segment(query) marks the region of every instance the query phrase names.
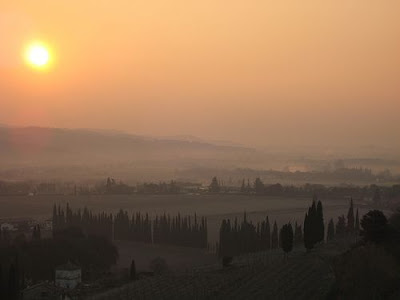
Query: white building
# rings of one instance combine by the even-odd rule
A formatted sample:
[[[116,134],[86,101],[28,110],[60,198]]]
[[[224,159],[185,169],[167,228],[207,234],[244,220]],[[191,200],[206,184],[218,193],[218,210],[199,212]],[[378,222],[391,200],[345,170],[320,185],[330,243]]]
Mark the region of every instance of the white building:
[[[69,262],[67,264],[57,267],[55,271],[55,285],[59,287],[70,289],[74,289],[80,282],[81,284],[81,268]]]

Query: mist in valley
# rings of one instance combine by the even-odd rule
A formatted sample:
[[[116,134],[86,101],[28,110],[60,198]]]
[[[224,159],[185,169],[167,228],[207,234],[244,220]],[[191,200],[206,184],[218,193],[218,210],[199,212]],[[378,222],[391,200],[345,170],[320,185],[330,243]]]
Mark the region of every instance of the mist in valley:
[[[0,300],[59,299],[400,299],[400,142],[399,135],[400,83],[399,2],[391,1],[383,3],[370,0],[356,0],[343,3],[331,0],[318,3],[308,0],[293,4],[286,1],[182,1],[99,1],[57,0],[18,1],[2,0],[0,6]]]

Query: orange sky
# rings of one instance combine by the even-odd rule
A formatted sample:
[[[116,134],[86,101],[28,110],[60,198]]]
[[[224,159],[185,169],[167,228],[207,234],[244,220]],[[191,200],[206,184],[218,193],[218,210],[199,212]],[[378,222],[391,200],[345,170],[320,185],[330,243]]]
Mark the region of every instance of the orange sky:
[[[399,146],[400,72],[400,0],[379,1],[371,0],[278,1],[166,0],[162,1],[144,0],[67,0],[2,0],[0,4],[0,123],[16,125],[35,125],[61,127],[112,128],[140,134],[159,135],[190,134],[208,138],[224,139],[255,145],[341,144]],[[54,63],[48,71],[41,72],[26,65],[21,53],[29,42],[40,39],[53,47]]]

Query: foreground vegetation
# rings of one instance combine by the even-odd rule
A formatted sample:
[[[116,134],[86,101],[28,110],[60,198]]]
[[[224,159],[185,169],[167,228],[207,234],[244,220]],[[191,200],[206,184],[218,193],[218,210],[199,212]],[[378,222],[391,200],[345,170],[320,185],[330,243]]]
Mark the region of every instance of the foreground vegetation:
[[[214,265],[203,268],[199,268],[187,273],[165,273],[154,277],[133,282],[125,286],[90,298],[98,300],[117,299],[230,299],[320,299],[328,295],[330,288],[334,281],[334,276],[327,262],[320,258],[321,251],[317,249],[314,253],[306,254],[302,249],[298,249],[291,254],[289,259],[285,260],[280,251],[259,252],[244,256],[240,256],[235,259],[231,266],[225,268],[219,265]]]

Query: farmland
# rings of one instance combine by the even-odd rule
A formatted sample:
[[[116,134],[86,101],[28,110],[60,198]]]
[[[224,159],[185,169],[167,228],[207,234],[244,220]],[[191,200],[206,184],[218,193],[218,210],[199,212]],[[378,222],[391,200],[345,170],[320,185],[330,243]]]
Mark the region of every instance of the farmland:
[[[52,207],[55,203],[63,205],[69,204],[74,209],[86,207],[95,212],[105,211],[115,213],[120,209],[126,210],[130,213],[140,211],[152,215],[165,213],[176,214],[176,213],[206,216],[208,220],[208,239],[210,244],[214,244],[217,240],[220,223],[225,218],[242,218],[245,211],[249,219],[255,222],[262,220],[268,215],[271,222],[277,221],[278,225],[289,221],[302,223],[307,208],[311,202],[311,198],[291,198],[245,195],[231,195],[227,194],[213,195],[191,195],[187,194],[169,195],[135,195],[102,195],[80,196],[6,196],[0,197],[0,218],[12,218],[27,217],[35,219],[46,219],[51,218]],[[323,199],[325,221],[347,213],[348,199]],[[367,211],[367,206],[356,202],[356,208],[360,208],[360,215]]]
[[[96,300],[117,299],[233,299],[321,299],[327,295],[334,280],[334,276],[329,265],[329,258],[345,249],[337,245],[325,245],[307,254],[304,249],[299,248],[294,251],[287,260],[283,259],[282,251],[260,252],[235,258],[233,265],[225,269],[216,264],[194,269],[188,272],[171,273],[137,281],[92,297],[90,299]]]

